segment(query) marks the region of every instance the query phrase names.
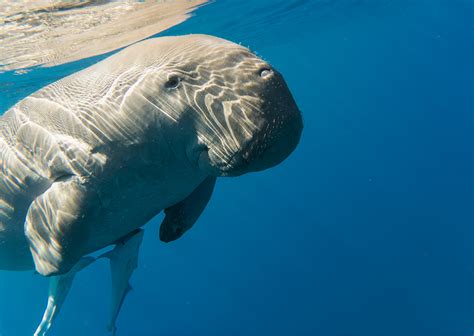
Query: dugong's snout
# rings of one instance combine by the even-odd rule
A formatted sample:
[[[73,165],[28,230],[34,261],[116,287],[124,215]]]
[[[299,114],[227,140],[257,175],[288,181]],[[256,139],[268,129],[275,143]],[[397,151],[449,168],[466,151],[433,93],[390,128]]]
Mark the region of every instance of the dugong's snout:
[[[264,68],[260,74],[267,83],[261,93],[262,103],[261,107],[260,126],[259,130],[253,134],[251,138],[247,140],[241,150],[235,153],[229,166],[229,171],[225,174],[234,176],[249,172],[258,171],[273,167],[286,159],[295,149],[299,142],[303,128],[303,123],[301,114],[281,74],[275,70]]]
[[[250,172],[259,171],[270,168],[284,161],[295,149],[299,142],[303,127],[302,115],[285,81],[280,73],[263,61],[258,60],[258,69],[253,71],[256,78],[249,77],[246,85],[252,92],[250,98],[244,96],[239,98],[241,102],[240,108],[244,110],[241,120],[233,115],[233,127],[226,143],[225,141],[220,149],[222,142],[216,141],[211,145],[207,154],[218,176],[238,176]],[[232,147],[232,143],[239,146],[234,146],[232,154],[222,159],[222,155],[216,155],[219,151],[223,152],[227,148]],[[250,103],[246,104],[248,98]]]

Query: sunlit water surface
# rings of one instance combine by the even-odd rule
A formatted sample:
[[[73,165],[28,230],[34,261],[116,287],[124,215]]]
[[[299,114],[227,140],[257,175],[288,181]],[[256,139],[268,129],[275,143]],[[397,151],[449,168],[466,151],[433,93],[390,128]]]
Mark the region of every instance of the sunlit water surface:
[[[221,0],[199,8],[191,19],[160,34],[206,33],[230,39],[251,48],[283,73],[304,116],[305,128],[300,147],[286,162],[271,170],[234,179],[221,179],[206,211],[192,230],[180,240],[166,245],[158,241],[160,216],[148,224],[137,271],[131,281],[135,290],[128,296],[118,321],[118,335],[255,336],[259,335],[386,336],[468,336],[474,333],[473,110],[473,1],[397,0],[230,1]],[[107,335],[110,278],[106,261],[98,261],[79,274],[51,335]],[[47,280],[32,273],[0,272],[0,334],[4,336],[31,335],[42,315],[47,296]],[[36,68],[22,75],[11,71],[0,74],[0,112],[44,85],[98,61],[106,56],[100,56],[49,68]]]

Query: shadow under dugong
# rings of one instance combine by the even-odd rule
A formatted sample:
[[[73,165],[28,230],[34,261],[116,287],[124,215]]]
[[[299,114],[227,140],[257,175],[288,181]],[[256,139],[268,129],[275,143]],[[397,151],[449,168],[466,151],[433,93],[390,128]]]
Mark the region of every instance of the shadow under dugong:
[[[211,196],[217,177],[240,175],[269,168],[283,161],[297,147],[303,127],[301,115],[283,78],[273,67],[242,46],[216,37],[201,35],[172,36],[142,41],[88,68],[47,86],[16,104],[0,118],[0,270],[23,270],[34,269],[43,276],[52,276],[52,284],[64,282],[61,298],[65,298],[73,278],[72,274],[92,261],[87,255],[107,246],[116,244],[115,252],[108,254],[116,283],[112,311],[111,330],[115,330],[115,319],[128,289],[128,280],[135,267],[141,240],[133,238],[148,221],[164,209],[165,218],[160,228],[160,240],[167,242],[177,239],[195,223]],[[39,335],[45,335],[59,309],[54,298]],[[50,293],[58,293],[58,288],[50,288]]]

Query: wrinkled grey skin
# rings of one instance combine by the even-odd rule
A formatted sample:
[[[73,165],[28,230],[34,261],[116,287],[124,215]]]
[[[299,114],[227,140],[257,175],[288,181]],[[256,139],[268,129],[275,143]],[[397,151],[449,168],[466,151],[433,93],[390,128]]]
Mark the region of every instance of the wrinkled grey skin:
[[[283,161],[297,146],[302,130],[301,115],[282,76],[267,63],[242,46],[214,37],[203,35],[188,35],[177,37],[164,37],[140,42],[86,69],[47,86],[16,104],[0,118],[0,270],[24,270],[33,269],[45,276],[67,274],[83,256],[115,243],[138,229],[164,209],[166,216],[160,229],[160,239],[167,242],[178,238],[195,223],[211,196],[216,177],[235,176],[272,167]]]

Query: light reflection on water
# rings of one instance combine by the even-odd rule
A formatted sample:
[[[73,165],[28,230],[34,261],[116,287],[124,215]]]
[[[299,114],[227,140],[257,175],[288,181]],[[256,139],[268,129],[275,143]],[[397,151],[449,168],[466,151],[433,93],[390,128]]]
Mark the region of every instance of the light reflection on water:
[[[204,4],[208,0],[146,1],[63,1],[38,1],[16,2],[6,1],[0,5],[0,71],[15,70],[20,74],[26,72],[22,69],[38,65],[52,66],[74,61],[112,51],[160,32],[184,21],[190,17],[190,13],[200,5]]]

